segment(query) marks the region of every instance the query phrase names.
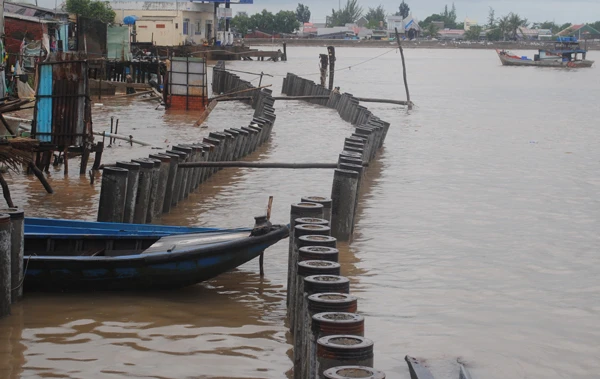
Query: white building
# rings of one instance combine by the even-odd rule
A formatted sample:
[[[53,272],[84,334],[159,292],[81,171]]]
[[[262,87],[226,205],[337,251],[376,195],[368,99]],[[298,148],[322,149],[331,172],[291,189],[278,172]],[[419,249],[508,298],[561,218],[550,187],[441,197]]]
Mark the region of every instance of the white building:
[[[469,19],[467,16],[464,21],[464,29],[465,31],[469,31],[472,26],[477,26],[478,24],[476,20]]]
[[[190,2],[111,1],[110,5],[116,13],[115,22],[121,24],[126,16],[136,16],[136,42],[151,42],[157,45],[168,46],[182,45],[186,43],[199,44],[208,41],[216,35],[215,9],[212,3],[203,4]]]
[[[397,28],[400,35],[410,39],[416,38],[420,35],[422,30],[418,23],[418,20],[412,16],[412,14],[405,18],[401,16],[391,16],[387,17],[387,27],[388,37],[394,37],[396,28]]]

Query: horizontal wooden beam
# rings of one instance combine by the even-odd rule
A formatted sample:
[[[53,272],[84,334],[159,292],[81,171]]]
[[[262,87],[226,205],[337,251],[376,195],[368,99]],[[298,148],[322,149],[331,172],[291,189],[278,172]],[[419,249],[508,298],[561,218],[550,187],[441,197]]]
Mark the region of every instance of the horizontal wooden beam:
[[[293,169],[334,169],[338,168],[338,163],[289,163],[267,162],[256,162],[234,161],[222,161],[220,162],[197,162],[181,163],[177,166],[180,168],[216,167],[226,167],[249,168]]]
[[[330,96],[318,95],[310,96],[312,95],[308,95],[306,96],[283,96],[273,97],[274,100],[302,100],[323,99],[328,99],[329,97]]]

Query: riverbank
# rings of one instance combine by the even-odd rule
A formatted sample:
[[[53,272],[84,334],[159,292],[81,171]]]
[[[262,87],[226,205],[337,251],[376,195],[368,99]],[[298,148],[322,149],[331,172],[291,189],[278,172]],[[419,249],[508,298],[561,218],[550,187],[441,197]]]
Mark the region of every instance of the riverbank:
[[[543,46],[548,46],[553,43],[550,41],[537,41],[525,42],[521,41],[499,42],[482,42],[460,41],[438,41],[419,40],[415,41],[402,41],[403,48],[438,49],[498,49],[521,50],[536,50]],[[282,46],[285,41],[288,47],[292,46],[311,47],[327,46],[344,47],[370,47],[379,48],[396,46],[396,41],[370,40],[315,39],[244,39],[245,45],[253,47],[264,46]],[[589,41],[587,45],[588,50],[600,50],[600,41]]]

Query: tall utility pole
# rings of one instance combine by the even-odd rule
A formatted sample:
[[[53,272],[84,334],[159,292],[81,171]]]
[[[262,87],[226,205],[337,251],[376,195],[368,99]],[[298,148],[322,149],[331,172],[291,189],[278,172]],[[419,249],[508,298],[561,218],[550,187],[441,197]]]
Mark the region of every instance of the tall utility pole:
[[[227,17],[227,14],[225,14],[225,31],[228,32],[230,31],[230,18]],[[230,0],[226,0],[225,4],[225,8],[228,9],[230,9]]]

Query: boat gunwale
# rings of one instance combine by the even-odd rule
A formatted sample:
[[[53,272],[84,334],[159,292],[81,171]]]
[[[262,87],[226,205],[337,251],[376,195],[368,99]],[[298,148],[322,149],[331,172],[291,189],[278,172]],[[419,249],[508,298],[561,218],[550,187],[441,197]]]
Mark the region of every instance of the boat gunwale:
[[[275,239],[278,241],[288,236],[289,230],[288,225],[273,225],[273,230],[261,236],[249,236],[229,241],[225,241],[206,244],[196,247],[190,247],[174,252],[164,251],[148,253],[143,252],[136,254],[117,256],[75,256],[27,255],[24,256],[24,260],[30,260],[40,262],[62,262],[69,261],[83,263],[106,263],[145,262],[152,264],[159,263],[165,261],[171,262],[218,254],[223,250],[231,250],[260,244]]]

